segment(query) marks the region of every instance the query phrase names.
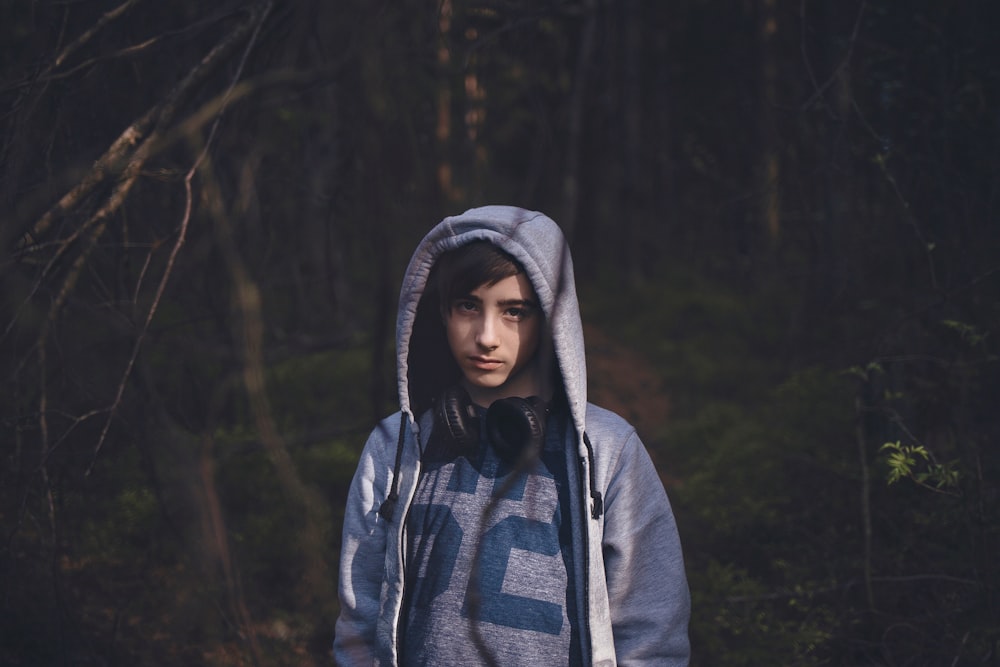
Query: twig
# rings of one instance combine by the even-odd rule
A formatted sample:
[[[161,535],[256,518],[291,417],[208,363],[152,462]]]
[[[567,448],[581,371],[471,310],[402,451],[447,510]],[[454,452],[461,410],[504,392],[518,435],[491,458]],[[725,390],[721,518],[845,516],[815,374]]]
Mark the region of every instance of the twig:
[[[82,70],[102,62],[123,56],[131,55],[142,51],[156,44],[161,41],[162,35],[156,36],[139,43],[124,47],[116,51],[86,60],[66,70],[60,72],[47,75],[44,80],[48,82],[67,78]]]
[[[801,31],[803,36],[802,47],[803,58],[808,72],[816,90],[801,106],[802,111],[806,110],[813,105],[838,78],[843,71],[847,68],[850,62],[860,29],[862,19],[866,10],[867,0],[861,3],[848,44],[847,52],[831,74],[822,85],[817,85],[814,74],[805,53],[805,44],[804,40],[805,32],[804,25]],[[801,2],[801,12],[804,22],[805,12],[805,0]]]
[[[865,434],[863,402],[860,393],[855,397],[856,427],[856,434],[860,467],[862,475],[861,484],[861,496],[864,544],[863,561],[863,571],[866,597],[869,609],[874,609],[874,598],[872,586],[872,544],[871,491],[871,478],[867,458],[867,446]]]
[[[114,9],[107,12],[88,30],[83,33],[76,39],[64,48],[62,52],[55,58],[50,66],[43,72],[43,76],[60,66],[68,57],[78,49],[84,45],[105,26],[112,21],[120,17],[142,0],[126,0],[125,2]]]
[[[952,667],[957,667],[961,658],[961,655],[966,644],[969,638],[971,631],[966,631],[959,645],[957,654],[951,664]]]

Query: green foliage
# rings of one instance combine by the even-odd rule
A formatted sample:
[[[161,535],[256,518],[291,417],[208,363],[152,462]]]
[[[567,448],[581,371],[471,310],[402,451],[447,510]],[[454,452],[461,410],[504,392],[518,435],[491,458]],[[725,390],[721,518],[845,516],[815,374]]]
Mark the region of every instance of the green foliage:
[[[710,280],[693,273],[685,273],[675,266],[656,281],[641,287],[626,287],[619,277],[608,276],[583,288],[585,321],[593,323],[640,352],[663,374],[665,384],[681,412],[693,409],[692,398],[704,395],[713,395],[744,403],[759,395],[760,390],[779,380],[782,369],[770,362],[766,355],[777,351],[781,344],[780,305],[787,295],[783,290],[762,298],[749,299],[721,281]]]
[[[341,350],[332,350],[310,355],[297,355],[284,360],[268,369],[268,389],[273,411],[282,418],[282,430],[288,434],[334,425],[342,431],[365,430],[372,420],[370,389],[372,384],[371,351],[363,341],[357,341]]]
[[[654,359],[674,397],[679,397],[655,456],[679,482],[669,489],[681,529],[693,598],[692,636],[696,665],[764,665],[780,654],[782,665],[827,665],[831,641],[843,630],[838,608],[822,592],[853,576],[855,564],[847,554],[857,542],[855,502],[857,470],[852,454],[853,390],[845,375],[818,366],[791,370],[780,364],[780,328],[760,315],[772,306],[742,296],[724,285],[676,280],[686,289],[651,288],[623,294],[609,284],[607,293],[588,285],[587,315],[628,340],[642,355]]]
[[[858,366],[852,366],[845,371],[845,374],[853,376],[863,381],[868,382],[876,375],[883,375],[885,371],[880,363],[876,362],[871,362],[864,367]]]
[[[785,365],[779,329],[759,316],[770,308],[721,284],[675,280],[686,288],[643,289],[623,294],[611,283],[588,302],[588,314],[655,361],[677,399],[655,456],[678,481],[669,491],[678,515],[694,600],[692,627],[696,665],[745,665],[774,663],[804,665],[865,663],[871,646],[880,644],[865,627],[892,637],[896,623],[938,628],[945,639],[937,646],[914,637],[884,645],[895,656],[929,666],[965,637],[970,657],[992,641],[984,625],[954,619],[975,609],[989,617],[987,598],[976,594],[990,577],[930,580],[926,586],[889,583],[928,573],[969,573],[985,565],[961,544],[982,544],[988,552],[997,531],[975,529],[977,518],[962,501],[980,485],[969,478],[969,455],[980,456],[996,471],[997,461],[976,444],[990,424],[968,416],[992,414],[987,406],[996,380],[988,338],[959,327],[930,328],[902,341],[908,351],[838,371],[836,362],[800,367]],[[894,429],[932,435],[935,446],[903,445],[901,438],[873,451],[867,442]],[[869,465],[891,483],[905,479],[931,494],[891,493],[864,476]],[[873,622],[864,592],[867,567],[872,573],[873,602],[886,623]],[[953,422],[965,430],[941,431],[934,418],[963,405]],[[920,611],[930,622],[904,612],[921,596],[933,601]],[[866,511],[874,527],[870,544],[864,537]],[[948,392],[961,392],[963,403],[944,400]],[[935,350],[935,356],[920,354],[918,344]],[[981,506],[997,517],[995,501]],[[962,334],[946,346],[948,332]]]
[[[942,320],[942,324],[946,327],[958,333],[961,337],[963,341],[971,347],[975,347],[983,345],[987,340],[989,334],[983,331],[977,326],[953,320]]]
[[[108,510],[86,520],[82,528],[81,552],[85,558],[107,559],[113,562],[126,562],[141,556],[148,547],[150,537],[156,529],[159,517],[157,503],[151,489],[145,486],[135,486],[121,491]]]
[[[717,665],[721,667],[752,667],[773,662],[774,656],[781,655],[781,665],[801,667],[829,664],[823,653],[824,645],[832,639],[837,623],[830,610],[816,604],[815,596],[800,588],[775,594],[767,583],[732,565],[711,561],[695,571],[690,581],[693,591],[692,639],[696,665]]]
[[[937,490],[952,489],[958,486],[960,476],[957,460],[941,464],[934,462],[929,452],[921,445],[903,445],[898,441],[885,443],[879,450],[885,454],[885,461],[888,467],[887,482],[893,484],[904,478],[910,479],[919,485]],[[925,465],[922,469],[918,469],[918,457]]]

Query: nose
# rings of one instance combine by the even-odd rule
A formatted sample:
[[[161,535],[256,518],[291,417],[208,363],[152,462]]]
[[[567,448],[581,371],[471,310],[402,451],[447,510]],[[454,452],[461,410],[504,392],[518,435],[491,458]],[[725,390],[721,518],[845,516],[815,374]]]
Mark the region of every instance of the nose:
[[[488,350],[495,350],[499,345],[498,324],[495,317],[489,314],[484,314],[480,320],[479,326],[476,335],[476,343],[481,347]]]

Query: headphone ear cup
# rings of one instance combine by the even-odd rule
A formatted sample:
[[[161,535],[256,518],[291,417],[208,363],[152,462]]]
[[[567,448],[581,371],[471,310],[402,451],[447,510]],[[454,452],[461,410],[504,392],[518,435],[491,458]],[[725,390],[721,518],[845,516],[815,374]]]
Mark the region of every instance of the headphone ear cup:
[[[541,450],[544,439],[545,413],[544,404],[535,397],[527,398],[512,397],[495,401],[487,411],[485,427],[491,443],[500,459],[506,463],[514,466],[526,452],[534,456]]]
[[[461,386],[453,386],[446,390],[439,399],[435,407],[435,415],[437,423],[444,428],[448,437],[461,448],[466,451],[474,449],[478,440],[478,427],[470,413],[471,401],[466,391]]]

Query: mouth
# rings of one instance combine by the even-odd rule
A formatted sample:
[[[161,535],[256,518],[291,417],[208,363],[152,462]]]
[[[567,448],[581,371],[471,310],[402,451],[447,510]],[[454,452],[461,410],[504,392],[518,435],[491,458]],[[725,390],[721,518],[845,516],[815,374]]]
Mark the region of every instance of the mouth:
[[[494,370],[503,364],[502,360],[482,356],[473,356],[468,358],[472,366],[482,370]]]

